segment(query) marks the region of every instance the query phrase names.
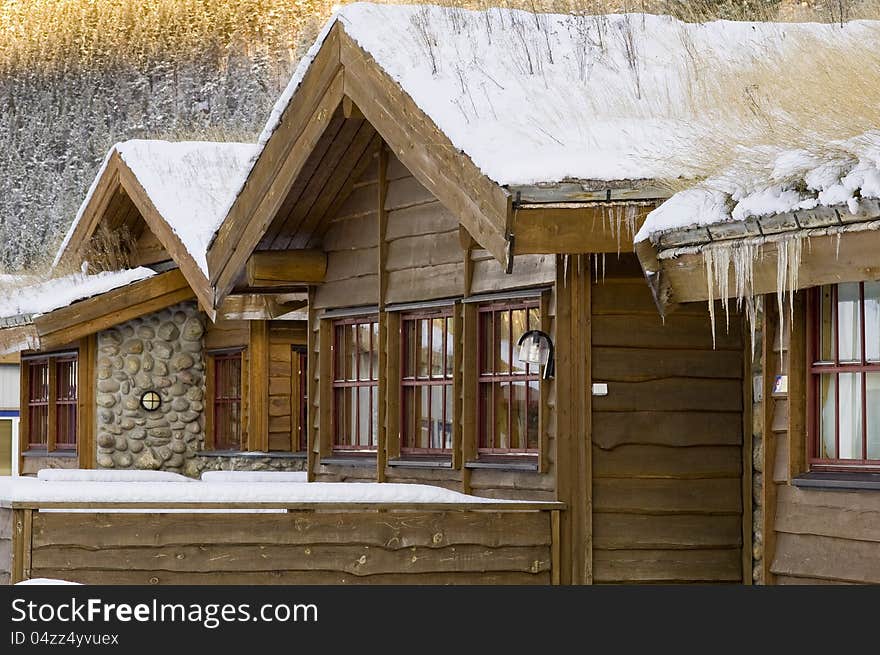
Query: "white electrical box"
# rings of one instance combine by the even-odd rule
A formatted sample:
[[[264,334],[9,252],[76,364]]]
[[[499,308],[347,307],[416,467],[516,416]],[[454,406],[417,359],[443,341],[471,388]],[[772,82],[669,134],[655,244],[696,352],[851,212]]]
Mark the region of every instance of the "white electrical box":
[[[608,383],[592,383],[592,396],[608,396]]]

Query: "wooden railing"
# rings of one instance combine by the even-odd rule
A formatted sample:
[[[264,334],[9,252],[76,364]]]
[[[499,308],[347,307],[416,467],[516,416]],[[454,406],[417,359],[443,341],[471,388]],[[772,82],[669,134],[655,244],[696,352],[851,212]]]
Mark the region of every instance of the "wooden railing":
[[[90,584],[556,584],[560,583],[559,503],[476,503],[472,504],[260,503],[14,503],[6,510],[11,536],[11,582],[43,576]],[[136,513],[113,513],[122,509],[135,509]]]

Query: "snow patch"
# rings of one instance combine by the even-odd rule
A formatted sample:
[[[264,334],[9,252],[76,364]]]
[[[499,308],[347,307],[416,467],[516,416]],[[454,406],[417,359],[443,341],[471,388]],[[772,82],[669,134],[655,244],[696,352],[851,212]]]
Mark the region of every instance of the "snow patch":
[[[37,474],[37,480],[52,482],[183,482],[192,483],[193,479],[182,475],[166,471],[128,470],[101,470],[79,469],[41,469]]]
[[[15,586],[34,586],[57,585],[76,585],[80,587],[81,583],[73,582],[59,579],[45,578],[32,578],[34,579],[25,580],[15,583]]]

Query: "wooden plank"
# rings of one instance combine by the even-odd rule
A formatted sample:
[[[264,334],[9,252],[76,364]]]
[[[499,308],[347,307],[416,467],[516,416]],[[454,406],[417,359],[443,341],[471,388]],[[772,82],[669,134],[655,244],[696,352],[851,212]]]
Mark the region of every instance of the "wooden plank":
[[[247,282],[250,287],[281,287],[323,282],[327,270],[327,256],[323,251],[314,249],[300,249],[298,250],[270,251],[255,251],[247,261],[246,270]]]
[[[208,322],[205,332],[204,341],[204,346],[207,351],[214,350],[246,346],[249,338],[249,331],[248,322],[237,320],[233,321],[221,320],[216,322]]]
[[[250,326],[250,333],[248,350],[249,354],[249,402],[248,431],[248,449],[256,451],[268,452],[268,427],[269,405],[268,383],[269,355],[269,338],[268,323],[264,321],[251,321]]]
[[[688,316],[673,316],[664,324],[659,316],[649,319],[640,319],[636,326],[633,322],[633,318],[629,316],[595,316],[593,322],[593,337],[595,346],[606,346],[660,348],[676,348],[713,350],[712,332],[708,315],[704,317]],[[715,337],[715,350],[731,349],[741,351],[742,347],[742,328],[738,319],[730,321],[730,332],[725,331],[724,316],[718,316]]]
[[[331,30],[308,69],[296,93],[283,113],[278,127],[263,149],[249,176],[248,180],[220,228],[208,252],[208,262],[218,298],[225,296],[233,285],[247,258],[256,247],[277,214],[291,186],[303,168],[309,156],[330,123],[343,95],[343,80],[340,68],[338,35],[340,30],[338,26]]]
[[[720,445],[737,446],[742,443],[741,416],[737,413],[691,411],[685,412],[653,411],[634,411],[630,412],[593,412],[593,443],[606,450],[625,444],[638,444],[664,446],[701,446]]]
[[[397,452],[398,448],[389,444],[390,440],[399,440],[398,432],[390,432],[388,422],[389,404],[393,404],[391,399],[399,389],[399,383],[389,390],[389,351],[399,351],[399,329],[396,334],[389,329],[389,317],[385,310],[388,279],[387,274],[388,244],[386,238],[388,215],[386,207],[389,185],[387,178],[388,152],[384,142],[380,148],[377,164],[377,235],[378,247],[376,263],[379,276],[379,305],[378,346],[377,437],[376,478],[377,482],[384,482],[386,478],[386,466],[391,452]]]
[[[566,265],[562,257],[557,257],[555,268],[556,305],[555,311],[556,369],[554,385],[556,397],[556,457],[555,478],[556,498],[569,505],[577,500],[575,494],[577,467],[577,449],[574,411],[575,382],[575,355],[573,323],[575,313],[572,287],[574,274],[572,268]],[[575,518],[567,511],[561,518],[560,534],[561,584],[576,584],[577,554]]]
[[[453,263],[460,264],[462,252],[459,240],[459,233],[457,228],[449,231],[413,237],[403,237],[388,243],[387,265],[388,271],[434,266]]]
[[[25,567],[24,562],[25,557],[24,553],[25,549],[24,534],[24,514],[31,510],[21,509],[12,509],[12,527],[13,531],[12,544],[12,555],[10,576],[12,585],[25,579],[24,572]]]
[[[753,351],[753,346],[744,346],[743,361],[743,396],[744,400],[742,418],[742,474],[741,478],[742,528],[742,584],[751,585],[754,581],[754,534],[755,530],[754,521],[754,500],[753,496],[754,468],[753,432],[754,428],[753,413],[753,375],[752,371]]]
[[[594,315],[614,314],[638,315],[640,321],[643,316],[654,317],[658,316],[658,310],[643,276],[638,271],[638,277],[616,278],[606,276],[613,275],[614,271],[609,269],[613,263],[610,257],[595,266],[595,274],[597,278],[592,291],[594,299]],[[675,311],[675,316],[688,315],[706,317],[708,313],[707,303],[703,302],[679,304]]]
[[[462,398],[464,386],[463,369],[463,353],[459,343],[453,346],[453,381],[452,390],[453,396],[452,463],[453,469],[461,469],[464,463],[463,458],[463,442],[464,438],[463,421],[463,403]],[[463,335],[463,313],[461,303],[456,303],[453,308],[453,327],[452,340],[457,335]],[[396,370],[400,371],[400,348],[393,348],[396,356],[393,362]],[[389,405],[389,411],[396,412],[399,416],[399,405],[400,404]],[[400,382],[398,377],[392,381],[399,390]],[[400,402],[400,391],[395,395],[398,403]],[[399,434],[399,425],[395,425],[398,431],[391,434]],[[398,326],[397,331],[391,334],[401,334]]]
[[[789,444],[788,453],[788,475],[793,478],[807,471],[807,409],[806,405],[808,377],[807,364],[807,337],[806,333],[807,317],[805,292],[798,292],[794,299],[794,321],[791,328],[788,357],[788,423],[787,428]]]
[[[524,255],[515,257],[512,273],[508,274],[498,261],[493,259],[474,262],[473,267],[473,276],[471,289],[473,294],[501,291],[508,289],[549,285],[555,281],[555,258],[551,255]]]
[[[739,479],[731,478],[696,480],[608,478],[599,478],[594,481],[593,495],[595,511],[635,514],[673,515],[678,514],[723,514],[736,515],[742,512],[742,503]]]
[[[679,515],[659,516],[609,513],[595,511],[594,516],[594,548],[598,550],[611,549],[682,549],[717,548],[739,548],[741,541],[740,517],[736,515]],[[736,551],[737,579],[740,573],[740,554]]]
[[[388,211],[395,211],[418,205],[422,205],[429,203],[436,202],[437,198],[411,174],[398,179],[391,181],[388,188],[387,198],[385,206]]]
[[[352,585],[366,584],[381,585],[550,585],[549,570],[538,573],[505,571],[490,572],[400,573],[369,575],[354,575],[337,571],[270,571],[248,572],[172,572],[161,570],[148,570],[128,571],[97,568],[73,571],[52,569],[41,569],[34,572],[40,577],[63,578],[84,584],[123,585],[238,585],[257,586],[270,584],[277,585]]]
[[[593,377],[598,381],[636,382],[647,381],[655,381],[667,378],[713,378],[742,379],[742,352],[733,350],[717,351],[682,349],[663,349],[608,347],[598,347],[593,349]]]
[[[539,205],[518,208],[514,215],[515,254],[568,253],[609,253],[632,252],[634,235],[627,226],[627,213],[633,213],[633,227],[638,230],[649,212],[654,208],[654,204],[623,206],[619,204],[612,205],[601,203],[579,204],[572,203],[548,207]]]
[[[458,229],[460,225],[456,217],[438,201],[434,201],[401,209],[395,209],[389,213],[389,223],[387,237],[389,241],[410,237],[428,235]]]
[[[725,549],[695,550],[595,550],[595,571],[596,581],[600,583],[695,583],[738,582],[740,578],[740,550],[729,548]]]
[[[880,542],[880,499],[869,493],[824,490],[820,491],[801,490],[784,484],[778,488],[776,518],[776,529],[777,533],[808,534],[854,540]]]
[[[360,216],[336,221],[330,224],[322,239],[322,248],[328,252],[341,251],[350,253],[354,250],[378,247],[376,228],[376,212],[374,204],[374,211]],[[371,268],[375,271],[375,260]]]
[[[594,477],[672,478],[684,480],[695,479],[735,477],[739,479],[742,464],[740,448],[728,446],[677,448],[659,446],[625,445],[609,451],[593,447]]]
[[[593,404],[595,412],[616,411],[705,411],[742,412],[742,382],[738,379],[725,379],[668,377],[663,379],[640,382],[608,382],[608,395],[594,397]]]
[[[550,555],[548,546],[510,547],[489,547],[481,545],[462,545],[444,548],[411,547],[402,552],[387,549],[383,547],[354,544],[342,545],[310,545],[302,547],[228,544],[217,546],[206,544],[140,548],[102,548],[100,566],[125,570],[152,569],[192,572],[301,570],[336,570],[359,576],[395,573],[513,571],[538,573],[550,570]],[[96,564],[94,554],[79,547],[54,546],[34,551],[34,567],[67,570],[87,569]]]
[[[376,270],[376,261],[379,256],[379,246],[373,246],[368,248],[333,251],[328,254],[328,270],[326,282],[331,282],[349,279],[364,275],[374,274]],[[370,215],[371,223],[377,219]]]
[[[346,70],[345,90],[392,149],[400,160],[431,193],[449,207],[475,238],[500,261],[506,263],[506,239],[512,212],[510,194],[485,177],[467,156],[461,153],[400,87],[346,33],[340,32],[340,58]]]
[[[840,235],[811,236],[808,244],[804,245],[798,269],[798,289],[804,289],[820,285],[880,279],[880,270],[876,262],[876,254],[880,248],[880,231],[874,230],[844,232]],[[705,300],[708,296],[704,259],[702,253],[679,256],[673,260],[662,260],[660,276],[667,280],[671,291],[669,302],[684,302]],[[775,294],[777,286],[777,266],[778,244],[768,243],[758,248],[751,279],[753,294]],[[715,289],[714,298],[725,294],[729,297],[735,297],[735,278],[731,267],[728,290]]]
[[[346,280],[325,283],[317,288],[314,301],[316,308],[340,308],[365,305],[378,305],[379,277],[376,273]]]
[[[30,509],[22,510],[23,528],[21,534],[21,542],[22,580],[29,580],[32,576],[32,569],[33,551],[32,546],[33,524],[34,510]]]
[[[477,456],[478,445],[477,426],[477,396],[474,382],[478,376],[477,368],[478,334],[478,315],[477,306],[473,304],[462,305],[462,324],[461,339],[458,344],[462,352],[462,387],[461,410],[462,438],[462,459],[464,463],[475,460]],[[467,494],[472,493],[472,469],[462,468],[462,491]]]
[[[774,557],[770,573],[790,576],[819,578],[824,580],[864,583],[880,583],[880,544],[873,541],[859,541],[826,537],[822,536],[778,533]]]
[[[392,271],[388,273],[388,291],[386,299],[388,303],[407,302],[454,297],[460,294],[464,278],[464,268],[460,262],[455,263]]]
[[[557,510],[551,513],[551,584],[556,585],[561,584],[561,565],[560,540],[561,536],[560,521],[560,514]]]
[[[77,415],[76,419],[78,467],[86,469],[94,468],[96,451],[94,438],[95,434],[96,418],[95,414],[96,406],[95,394],[96,384],[97,338],[95,334],[80,339],[77,369]]]
[[[391,510],[380,513],[344,512],[294,512],[283,514],[174,514],[38,513],[34,523],[33,542],[36,551],[52,546],[74,546],[86,544],[91,549],[151,546],[184,546],[193,544],[194,535],[202,535],[203,542],[215,545],[354,545],[370,545],[392,550],[408,549],[412,547],[437,548],[460,545],[483,545],[491,547],[551,545],[546,512],[402,512]]]
[[[761,465],[762,475],[758,490],[761,506],[763,547],[761,565],[761,583],[767,585],[774,583],[774,576],[771,567],[775,556],[776,544],[775,518],[776,514],[776,485],[772,480],[772,472],[775,466],[776,452],[776,441],[771,430],[775,403],[772,396],[773,385],[778,365],[778,356],[773,347],[774,336],[779,328],[779,319],[774,298],[765,295],[764,302],[764,321],[762,333],[762,411],[760,419],[762,438],[762,460]]]
[[[319,354],[316,387],[315,401],[318,408],[318,425],[317,432],[319,455],[322,457],[330,455],[334,441],[332,415],[333,404],[332,395],[332,354],[330,345],[333,341],[332,321],[315,319],[320,329],[318,346]],[[310,303],[310,310],[315,303]]]
[[[307,357],[307,371],[306,375],[307,393],[307,404],[305,433],[306,437],[307,467],[307,482],[314,482],[316,462],[320,452],[322,441],[320,431],[320,412],[316,410],[318,399],[318,373],[323,373],[322,362],[326,357],[322,358],[318,353],[319,341],[319,323],[314,306],[314,288],[310,287],[308,294]]]

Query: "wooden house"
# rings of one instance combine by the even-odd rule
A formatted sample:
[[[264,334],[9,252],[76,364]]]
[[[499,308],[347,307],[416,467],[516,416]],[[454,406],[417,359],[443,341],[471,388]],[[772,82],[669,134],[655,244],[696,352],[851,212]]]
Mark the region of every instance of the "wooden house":
[[[170,269],[123,288],[111,318],[91,317],[116,291],[57,310],[58,342],[35,329],[46,344],[79,339],[95,370],[84,382],[82,412],[94,414],[83,426],[98,442],[81,450],[80,466],[147,467],[194,473],[208,466],[273,468],[279,460],[304,468],[311,482],[421,483],[488,498],[518,500],[555,513],[549,524],[552,581],[564,583],[685,582],[743,583],[829,576],[790,570],[803,547],[831,548],[828,538],[858,540],[823,503],[790,483],[806,464],[803,437],[764,439],[763,455],[753,462],[753,424],[801,436],[808,421],[804,362],[806,323],[796,323],[782,351],[765,338],[763,359],[755,363],[746,315],[705,284],[705,262],[691,225],[633,243],[644,218],[670,196],[659,180],[684,176],[662,152],[643,155],[639,143],[661,143],[670,130],[687,140],[686,125],[646,119],[638,111],[619,120],[621,98],[637,104],[688,66],[681,33],[692,30],[690,46],[718,56],[733,49],[697,28],[658,17],[607,17],[608,23],[577,23],[578,18],[499,10],[472,12],[449,8],[351,5],[331,20],[298,68],[251,154],[226,173],[228,201],[219,202],[198,250],[180,237],[180,219],[159,207],[163,191],[144,185],[129,157],[110,157],[58,261],[91,261],[86,247],[104,220],[112,231],[125,220],[136,244],[129,263]],[[158,391],[162,404],[186,396],[189,406],[176,411],[169,441],[197,442],[201,449],[167,450],[159,435],[152,462],[131,457],[132,430],[158,428],[136,406],[115,416],[100,382],[116,379],[112,358],[121,358],[123,372],[132,347],[146,316],[192,298],[192,314],[178,317],[180,335],[200,325],[198,357],[189,357],[188,376]],[[585,65],[574,53],[591,51],[581,39],[603,25],[615,30],[640,29],[664,46],[637,71],[627,67],[626,41],[610,40],[606,54]],[[532,330],[540,330],[553,347],[553,367],[520,361],[519,341]],[[786,523],[787,510],[808,505],[840,535],[802,536],[803,511]],[[238,404],[218,391],[227,353],[241,353]],[[784,33],[728,25],[743,49],[765,40],[784,48]],[[241,420],[240,453],[222,452],[229,399]],[[755,294],[774,292],[775,275],[762,269],[752,278]],[[851,269],[865,276],[871,253],[856,241]],[[789,366],[786,406],[774,377],[780,360]],[[126,388],[140,400],[156,381],[134,378]],[[837,501],[846,512],[865,503],[844,492]],[[813,286],[841,279],[802,274],[801,282]],[[871,550],[862,541],[852,546],[856,563]],[[773,330],[773,305],[765,302],[765,330]],[[667,260],[665,246],[695,246]],[[167,151],[142,157],[159,169]],[[766,485],[770,469],[785,477]],[[187,424],[202,430],[187,441]],[[86,316],[79,331],[72,316]]]

